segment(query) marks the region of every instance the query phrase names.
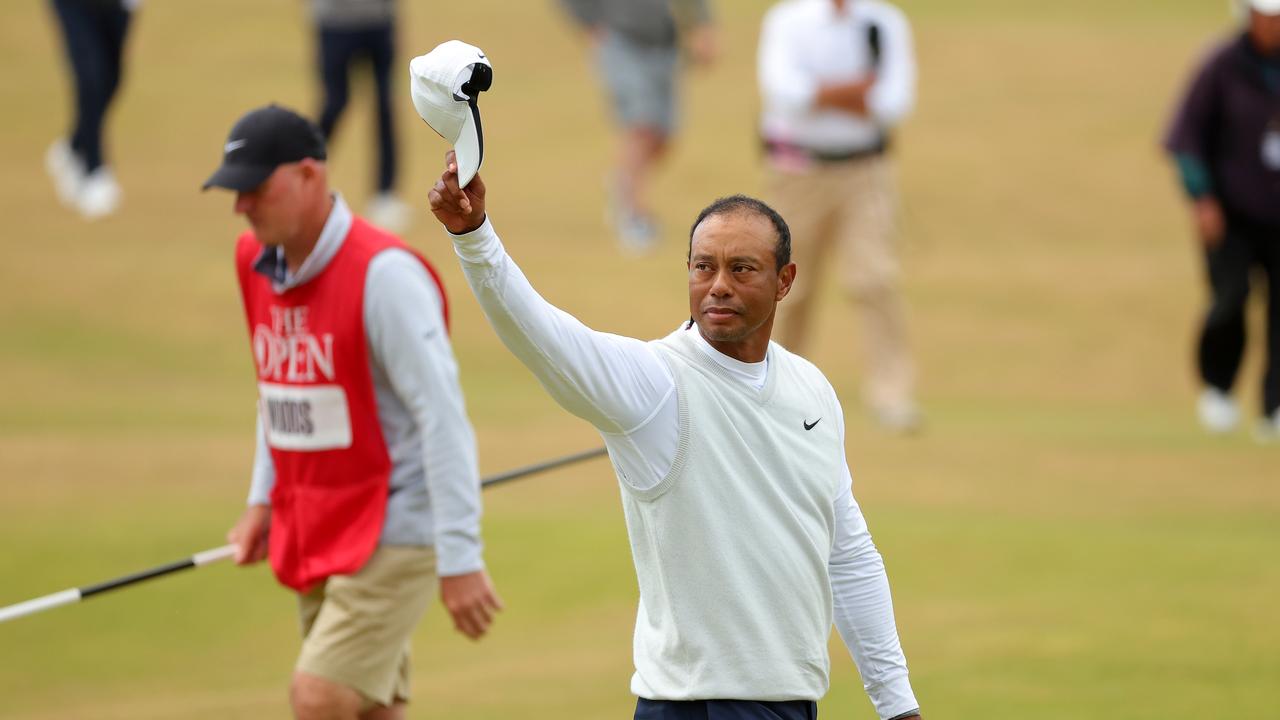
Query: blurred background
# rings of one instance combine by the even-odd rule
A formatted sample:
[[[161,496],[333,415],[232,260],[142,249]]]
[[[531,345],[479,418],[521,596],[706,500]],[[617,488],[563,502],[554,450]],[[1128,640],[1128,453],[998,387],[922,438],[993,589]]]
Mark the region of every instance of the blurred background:
[[[896,147],[903,204],[901,250],[927,430],[915,437],[886,434],[858,410],[860,359],[847,310],[828,282],[810,352],[844,398],[854,489],[889,568],[902,640],[926,718],[1166,718],[1274,716],[1280,703],[1280,451],[1239,434],[1209,437],[1196,425],[1192,341],[1204,294],[1188,212],[1158,140],[1196,62],[1236,24],[1220,0],[1028,2],[1013,0],[900,0],[915,30],[920,100]],[[232,242],[243,227],[226,192],[199,193],[234,119],[273,99],[312,114],[320,103],[304,2],[151,0],[133,18],[124,86],[107,124],[113,164],[125,197],[118,213],[90,224],[59,205],[43,169],[45,148],[70,122],[71,96],[60,37],[45,2],[0,2],[0,246],[0,605],[126,573],[218,545],[244,506],[253,446],[254,382],[232,265]],[[653,255],[624,257],[602,217],[614,137],[584,38],[551,0],[465,2],[401,2],[401,62],[455,36],[482,47],[495,64],[495,86],[483,99],[489,212],[511,253],[546,297],[596,328],[645,338],[661,336],[686,317],[684,257],[688,223],[716,195],[761,192],[754,52],[765,0],[716,1],[722,55],[714,66],[686,74],[680,136],[651,191],[663,234]],[[508,607],[489,638],[475,645],[453,632],[437,604],[416,633],[413,718],[630,718],[631,633],[637,593],[615,485],[608,463],[597,461],[486,492],[487,563]],[[196,718],[287,717],[286,685],[298,644],[294,602],[262,566],[246,571],[221,564],[0,626],[0,718]],[[555,407],[486,325],[424,200],[447,146],[415,116],[400,68],[395,76],[404,194],[416,214],[405,239],[436,261],[452,294],[454,344],[486,474],[600,444],[591,428]],[[373,119],[368,82],[358,83],[330,155],[334,184],[360,209],[371,188]],[[824,718],[874,718],[849,657],[837,638]],[[1241,381],[1251,409],[1259,358],[1251,349]]]

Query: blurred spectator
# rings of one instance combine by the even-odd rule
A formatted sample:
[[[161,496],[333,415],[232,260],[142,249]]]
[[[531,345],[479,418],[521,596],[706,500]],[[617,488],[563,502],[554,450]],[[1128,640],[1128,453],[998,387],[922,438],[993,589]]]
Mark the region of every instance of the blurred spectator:
[[[55,140],[46,153],[46,169],[53,180],[58,197],[63,204],[78,211],[85,219],[96,219],[113,213],[119,206],[122,192],[110,168],[106,163],[102,137],[105,118],[121,82],[124,52],[128,28],[139,0],[51,0],[62,33],[74,82],[76,106],[75,120],[69,136]]]
[[[331,140],[335,128],[347,104],[350,68],[363,59],[369,61],[376,89],[376,109],[378,162],[375,194],[367,206],[365,215],[374,224],[395,232],[404,232],[412,218],[409,206],[399,199],[395,191],[397,176],[397,151],[392,106],[391,72],[395,62],[395,35],[396,15],[395,0],[310,0],[316,29],[318,53],[317,61],[324,92],[323,104],[318,123],[327,141]]]
[[[898,286],[899,266],[894,245],[896,197],[889,151],[892,129],[913,109],[916,74],[909,23],[896,7],[878,0],[788,0],[771,9],[763,22],[757,67],[763,102],[762,130],[768,167],[767,196],[793,229],[793,254],[801,270],[787,300],[778,306],[779,342],[789,349],[803,354],[821,270],[836,251],[838,277],[849,296],[861,308],[866,366],[865,399],[881,425],[896,431],[912,431],[922,420],[914,398],[914,368],[907,338],[904,304]]]
[[[1165,143],[1174,158],[1190,200],[1193,219],[1203,249],[1212,299],[1199,338],[1198,363],[1203,387],[1198,406],[1200,421],[1210,432],[1228,432],[1238,424],[1240,412],[1231,394],[1243,355],[1246,338],[1245,306],[1250,290],[1250,274],[1256,266],[1268,276],[1267,354],[1262,393],[1262,418],[1257,426],[1259,440],[1280,439],[1280,270],[1280,0],[1249,0],[1247,27],[1214,49],[1200,67],[1174,118]]]
[[[617,164],[609,180],[610,214],[623,248],[637,253],[651,249],[658,240],[658,229],[646,198],[647,180],[668,149],[677,122],[676,74],[682,39],[694,64],[711,64],[717,53],[717,40],[707,0],[561,0],[569,11],[589,35],[621,134]]]

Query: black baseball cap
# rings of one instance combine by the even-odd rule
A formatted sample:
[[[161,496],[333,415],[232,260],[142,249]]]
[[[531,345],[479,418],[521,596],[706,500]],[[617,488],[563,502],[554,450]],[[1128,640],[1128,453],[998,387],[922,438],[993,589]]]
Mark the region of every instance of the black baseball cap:
[[[225,143],[222,164],[206,181],[202,188],[219,187],[240,192],[250,191],[262,184],[279,165],[300,161],[306,158],[326,160],[325,141],[319,128],[311,121],[293,111],[274,104],[250,111],[239,119],[232,128]]]

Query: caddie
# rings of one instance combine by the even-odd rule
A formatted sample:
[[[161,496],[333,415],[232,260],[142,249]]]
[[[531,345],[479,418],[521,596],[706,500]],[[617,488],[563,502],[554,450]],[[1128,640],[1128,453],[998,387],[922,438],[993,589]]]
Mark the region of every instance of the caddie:
[[[268,556],[278,581],[297,592],[304,640],[289,689],[295,718],[401,719],[409,694],[410,634],[437,589],[458,630],[474,640],[485,633],[501,605],[484,567],[480,534],[481,502],[474,435],[466,414],[448,334],[446,296],[432,265],[394,236],[353,215],[341,195],[328,188],[325,146],[318,127],[293,111],[272,104],[247,113],[234,125],[225,143],[222,164],[204,185],[234,191],[235,209],[251,226],[237,241],[235,260],[257,374],[259,405],[257,444],[248,508],[227,537],[238,546],[236,562],[250,565]]]

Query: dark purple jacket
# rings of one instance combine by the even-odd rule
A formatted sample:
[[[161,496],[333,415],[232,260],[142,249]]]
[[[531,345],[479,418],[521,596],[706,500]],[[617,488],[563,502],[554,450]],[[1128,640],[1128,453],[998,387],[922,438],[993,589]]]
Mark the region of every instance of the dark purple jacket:
[[[1165,147],[1177,157],[1185,175],[1189,166],[1199,165],[1207,172],[1202,192],[1216,196],[1228,212],[1264,224],[1280,227],[1280,59],[1263,57],[1256,49],[1247,35],[1241,35],[1213,50],[1194,79],[1175,117],[1165,141]]]

